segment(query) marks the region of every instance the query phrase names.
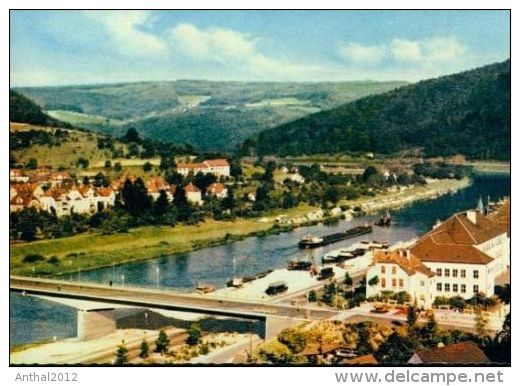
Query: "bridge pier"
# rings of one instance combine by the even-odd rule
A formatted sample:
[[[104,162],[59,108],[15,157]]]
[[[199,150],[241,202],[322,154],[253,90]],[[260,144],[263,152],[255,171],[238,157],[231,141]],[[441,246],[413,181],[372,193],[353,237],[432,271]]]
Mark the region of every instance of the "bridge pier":
[[[90,311],[78,310],[77,327],[77,331],[78,339],[83,341],[98,338],[107,335],[116,331],[117,327],[116,320],[107,316],[105,311]]]

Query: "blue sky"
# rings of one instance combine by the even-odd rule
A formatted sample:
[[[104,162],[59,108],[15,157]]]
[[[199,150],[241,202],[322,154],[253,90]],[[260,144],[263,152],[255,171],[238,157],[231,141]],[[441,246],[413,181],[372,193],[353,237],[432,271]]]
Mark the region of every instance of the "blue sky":
[[[12,86],[31,86],[106,83],[135,81],[189,79],[273,81],[403,80],[414,81],[456,72],[503,60],[509,57],[510,35],[509,13],[505,11],[11,11],[10,38],[10,78]]]

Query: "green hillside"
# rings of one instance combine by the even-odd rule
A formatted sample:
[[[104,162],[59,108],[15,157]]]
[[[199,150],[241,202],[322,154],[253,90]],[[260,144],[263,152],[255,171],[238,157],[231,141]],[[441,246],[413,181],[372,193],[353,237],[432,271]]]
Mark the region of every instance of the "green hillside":
[[[11,122],[15,122],[50,126],[61,127],[71,127],[71,125],[51,117],[43,112],[39,106],[23,95],[13,90],[10,90],[10,112],[9,118]]]
[[[510,159],[510,98],[511,88],[510,60],[449,76],[423,81],[378,95],[371,96],[325,111],[314,114],[263,132],[245,141],[242,147],[242,154],[263,154],[292,155],[349,152],[373,152],[390,154],[405,150],[421,148],[426,156],[462,154],[470,158],[506,160]]]
[[[48,114],[77,126],[120,136],[130,127],[135,127],[143,136],[165,141],[187,142],[203,150],[232,150],[248,137],[261,131],[365,96],[380,93],[402,86],[403,82],[350,82],[292,83],[257,82],[215,82],[200,80],[180,80],[165,82],[149,82],[88,86],[22,88],[16,89],[39,104]]]

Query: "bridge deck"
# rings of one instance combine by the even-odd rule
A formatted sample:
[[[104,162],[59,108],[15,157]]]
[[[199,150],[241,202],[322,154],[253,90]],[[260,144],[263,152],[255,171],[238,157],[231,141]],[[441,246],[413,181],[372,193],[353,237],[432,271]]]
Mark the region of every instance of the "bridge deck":
[[[133,287],[111,286],[89,283],[27,277],[10,276],[10,289],[14,291],[46,296],[84,300],[140,307],[154,308],[222,316],[235,317],[260,320],[264,320],[270,315],[280,317],[314,319],[328,319],[338,313],[334,311],[324,310],[264,302],[236,300],[221,298],[209,298],[196,294],[181,294],[164,290],[150,289]]]

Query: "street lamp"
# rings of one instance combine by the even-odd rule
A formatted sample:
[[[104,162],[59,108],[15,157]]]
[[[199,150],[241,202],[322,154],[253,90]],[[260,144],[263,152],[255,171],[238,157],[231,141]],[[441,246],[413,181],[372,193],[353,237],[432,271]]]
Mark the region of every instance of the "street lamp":
[[[160,274],[160,268],[157,267],[156,270],[156,286],[157,290],[159,288]]]
[[[115,282],[115,262],[112,262],[112,281]]]
[[[123,274],[121,275],[122,283],[123,288],[125,285],[125,275]]]

